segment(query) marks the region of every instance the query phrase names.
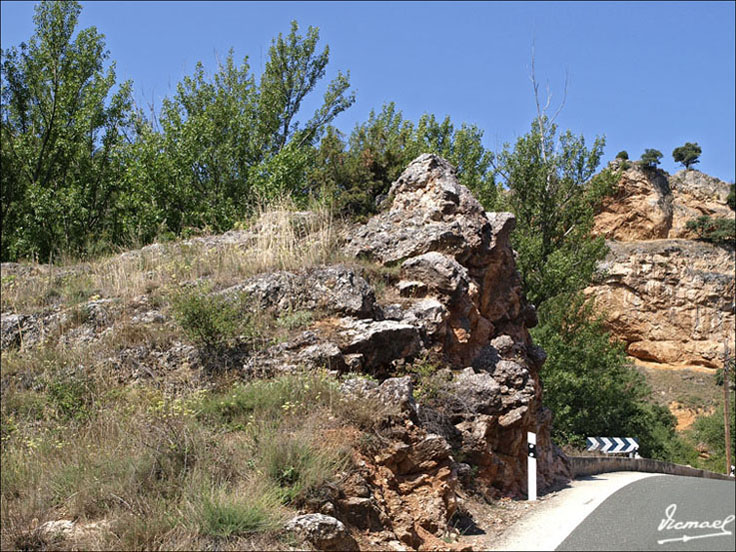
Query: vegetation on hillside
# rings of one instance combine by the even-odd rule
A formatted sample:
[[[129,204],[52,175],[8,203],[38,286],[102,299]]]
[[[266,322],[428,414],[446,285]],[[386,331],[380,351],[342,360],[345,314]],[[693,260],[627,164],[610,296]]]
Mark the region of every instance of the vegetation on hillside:
[[[546,402],[555,412],[555,436],[559,444],[580,445],[587,435],[638,437],[644,456],[694,463],[693,452],[674,432],[674,419],[667,409],[651,401],[651,391],[604,329],[600,317],[582,295],[606,249],[603,239],[590,237],[596,205],[615,188],[617,173],[599,168],[605,142],[563,132],[541,111],[527,134],[495,154],[483,147],[481,128],[425,114],[414,124],[389,102],[345,137],[330,123],[354,102],[347,73],[329,82],[321,105],[304,119],[301,106],[325,75],[330,49],[319,49],[317,28],[300,35],[297,23],[273,41],[263,75],[255,77],[246,58],[238,64],[232,51],[211,77],[200,63],[155,114],[134,106],[130,81],[118,85],[103,36],[94,28],[76,29],[81,8],[77,2],[43,2],[36,8],[34,36],[26,44],[2,52],[1,131],[2,261],[56,261],[65,256],[89,261],[52,276],[42,270],[23,279],[2,275],[2,311],[32,313],[61,305],[73,312],[64,328],[73,331],[90,315],[82,307],[90,298],[116,298],[127,305],[143,295],[177,323],[142,329],[122,314],[114,331],[103,339],[73,349],[57,334],[35,349],[2,353],[2,548],[42,548],[49,545],[31,528],[61,512],[82,520],[105,519],[111,524],[91,541],[74,541],[81,548],[220,548],[225,537],[230,548],[259,547],[255,533],[272,539],[288,508],[300,508],[349,465],[350,447],[322,447],[323,439],[339,426],[367,430],[386,414],[379,405],[346,404],[336,393],[337,378],[326,374],[292,375],[270,380],[234,383],[226,369],[206,371],[205,381],[125,385],[108,363],[112,352],[144,345],[160,351],[176,343],[190,343],[219,362],[266,345],[313,315],[295,312],[280,320],[249,315],[249,306],[211,294],[261,271],[310,267],[336,260],[335,214],[360,219],[379,211],[392,183],[412,159],[424,151],[440,154],[457,168],[458,177],[489,210],[512,210],[518,222],[512,237],[527,298],[538,307],[539,323],[532,336],[549,354],[541,375]],[[254,228],[252,247],[208,247],[169,239],[245,227]],[[696,424],[694,436],[716,447],[718,413]],[[114,258],[104,255],[120,247],[145,244],[158,239],[162,248]],[[721,240],[708,220],[692,226],[704,239]],[[648,149],[641,161],[656,166],[662,153]],[[316,214],[302,221],[293,213],[307,207]],[[434,392],[428,384],[420,387],[420,397]],[[260,206],[285,201],[265,213]]]

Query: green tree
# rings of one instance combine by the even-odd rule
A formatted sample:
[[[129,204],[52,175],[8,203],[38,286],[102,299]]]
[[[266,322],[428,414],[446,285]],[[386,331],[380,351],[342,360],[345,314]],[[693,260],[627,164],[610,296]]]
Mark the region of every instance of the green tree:
[[[126,81],[114,94],[115,76],[114,63],[105,68],[110,53],[105,50],[104,36],[92,27],[75,32],[82,7],[76,1],[40,2],[34,13],[35,32],[28,42],[2,52],[1,118],[2,122],[2,260],[32,257],[45,261],[60,250],[82,251],[91,240],[118,241],[126,234],[124,205],[119,201],[124,192],[123,177],[129,153],[131,98],[131,83]]]
[[[607,169],[594,177],[602,155],[605,142],[603,138],[597,138],[590,150],[586,147],[584,138],[575,136],[569,131],[557,137],[557,127],[543,116],[532,123],[530,133],[519,138],[512,149],[507,145],[495,158],[496,173],[507,193],[500,193],[497,208],[512,211],[517,218],[516,230],[513,235],[514,248],[519,252],[518,262],[528,299],[538,306],[558,294],[581,289],[589,283],[598,261],[606,255],[605,239],[590,237],[596,205],[612,190],[617,176]]]
[[[640,453],[646,457],[665,459],[683,458],[682,446],[675,434],[675,419],[667,408],[649,402],[651,391],[643,376],[628,365],[622,344],[612,343],[602,318],[594,313],[593,306],[578,294],[562,294],[546,302],[539,311],[541,325],[533,331],[534,339],[544,347],[548,357],[541,373],[545,404],[555,412],[553,435],[559,442],[583,445],[587,436],[624,436],[636,438],[640,445]]]
[[[731,182],[729,193],[727,197],[727,203],[728,205],[731,209],[736,211],[736,184],[732,183]]]
[[[697,143],[686,142],[683,146],[675,148],[672,153],[674,161],[680,163],[688,169],[694,164],[699,163],[699,157],[703,151]]]
[[[494,159],[496,174],[503,188],[494,207],[514,212],[517,222],[512,240],[527,297],[538,307],[539,325],[531,330],[533,339],[549,353],[541,372],[545,402],[555,412],[554,435],[560,442],[580,444],[590,435],[624,435],[639,438],[644,454],[660,458],[677,456],[682,448],[674,435],[674,420],[667,410],[649,403],[650,392],[643,379],[628,363],[620,345],[612,343],[603,323],[580,291],[591,282],[597,264],[607,253],[603,239],[591,236],[595,212],[602,198],[614,190],[618,174],[607,169],[595,174],[603,151],[604,139],[598,138],[589,150],[583,138],[567,132],[558,136],[556,127],[543,111],[537,95],[538,115],[527,134],[519,138],[513,148],[507,145]]]
[[[617,159],[628,160],[629,158],[629,156],[626,150],[621,150],[616,156]]]
[[[654,168],[660,163],[661,158],[663,154],[659,151],[655,149],[646,149],[641,157],[641,161],[645,167]]]
[[[307,196],[311,190],[305,185],[307,171],[314,163],[314,144],[334,118],[354,102],[354,94],[348,94],[349,83],[347,75],[340,74],[328,84],[322,103],[303,126],[298,120],[303,102],[324,76],[329,57],[327,46],[320,54],[316,48],[320,33],[310,26],[305,36],[298,35],[298,24],[293,22],[288,36],[279,35],[272,43],[264,72],[257,84],[246,58],[237,65],[232,50],[213,76],[208,77],[201,62],[197,64],[193,75],[184,77],[173,97],[164,100],[158,120],[141,121],[141,143],[136,150],[138,163],[130,172],[131,180],[144,183],[151,196],[153,218],[166,229],[177,234],[188,227],[207,228],[216,231],[228,230],[237,219],[246,215],[256,202],[289,192],[297,198]]]
[[[448,116],[440,122],[433,114],[424,114],[416,124],[404,119],[401,113],[392,102],[384,105],[379,113],[372,110],[367,121],[357,125],[347,139],[334,129],[330,129],[320,144],[316,166],[310,177],[313,182],[323,184],[335,198],[338,208],[344,213],[364,216],[377,211],[376,199],[388,193],[390,186],[412,160],[422,153],[436,153],[446,158],[456,167],[459,181],[490,202],[495,201],[495,187],[491,164],[491,154],[482,144],[482,132],[475,126],[464,123],[457,129]]]

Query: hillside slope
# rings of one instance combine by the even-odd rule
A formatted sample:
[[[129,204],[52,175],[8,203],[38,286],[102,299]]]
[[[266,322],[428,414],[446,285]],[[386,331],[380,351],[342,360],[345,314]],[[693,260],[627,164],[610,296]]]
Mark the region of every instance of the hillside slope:
[[[509,238],[515,219],[510,213],[486,213],[442,158],[425,154],[412,162],[391,188],[392,206],[363,225],[339,229],[326,213],[271,211],[245,230],[151,246],[97,262],[61,267],[18,264],[2,265],[2,548],[190,549],[289,549],[295,537],[321,549],[444,549],[453,547],[456,521],[469,515],[460,498],[470,491],[489,500],[526,492],[527,431],[537,432],[540,489],[567,481],[570,475],[566,457],[549,440],[552,414],[543,407],[539,373],[546,354],[532,343],[528,328],[537,323],[534,309],[524,300]]]

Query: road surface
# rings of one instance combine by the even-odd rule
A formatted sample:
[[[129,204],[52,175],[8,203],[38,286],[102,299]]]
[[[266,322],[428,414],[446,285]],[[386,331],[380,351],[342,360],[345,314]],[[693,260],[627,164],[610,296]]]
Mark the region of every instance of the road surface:
[[[529,515],[518,522],[500,539],[489,544],[488,549],[495,550],[658,550],[665,552],[673,550],[734,550],[734,482],[635,472],[615,472],[592,476],[573,481],[564,489],[544,498]]]
[[[558,546],[556,550],[660,550],[664,552],[687,550],[736,550],[734,515],[736,501],[735,482],[700,478],[664,475],[643,479],[630,484],[617,491],[608,498],[593,512]]]

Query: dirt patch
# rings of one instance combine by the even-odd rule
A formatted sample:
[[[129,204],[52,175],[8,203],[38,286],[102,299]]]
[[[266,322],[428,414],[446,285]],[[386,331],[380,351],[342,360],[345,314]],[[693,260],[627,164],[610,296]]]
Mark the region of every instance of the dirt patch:
[[[707,374],[715,374],[716,369],[704,366],[688,364],[672,364],[646,361],[633,357],[628,357],[630,361],[639,366],[650,369],[658,370],[681,371],[697,372]]]
[[[681,432],[690,428],[698,417],[712,414],[714,408],[691,408],[676,401],[673,401],[668,404],[670,411],[677,419],[676,431]]]
[[[461,495],[461,515],[457,515],[454,520],[454,527],[457,532],[457,544],[472,550],[487,550],[491,544],[499,540],[503,534],[522,518],[529,514],[540,503],[511,499],[506,497],[489,502],[478,496]]]

